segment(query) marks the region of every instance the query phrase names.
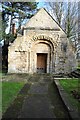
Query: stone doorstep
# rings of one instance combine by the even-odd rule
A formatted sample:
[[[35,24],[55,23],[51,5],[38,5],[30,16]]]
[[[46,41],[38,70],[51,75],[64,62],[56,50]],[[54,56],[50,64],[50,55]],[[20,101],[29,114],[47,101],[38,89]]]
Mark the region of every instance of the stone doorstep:
[[[67,92],[66,94],[64,90],[60,85],[59,80],[55,79],[57,80],[54,80],[55,83],[58,89],[58,90],[63,102],[65,105],[68,111],[70,116],[72,119],[72,120],[79,119],[80,117],[78,113],[75,109],[74,107],[73,109],[73,105],[72,107],[68,99],[67,98]]]

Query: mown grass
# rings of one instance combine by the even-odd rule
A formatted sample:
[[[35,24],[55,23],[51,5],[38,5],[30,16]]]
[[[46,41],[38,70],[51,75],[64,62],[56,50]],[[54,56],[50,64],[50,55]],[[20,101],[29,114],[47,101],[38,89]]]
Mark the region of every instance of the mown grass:
[[[4,113],[8,107],[13,101],[16,97],[18,93],[24,85],[26,83],[22,82],[15,82],[6,81],[2,82],[2,113]]]
[[[78,99],[75,99],[71,92],[71,91],[75,90],[78,91],[78,92],[80,96],[80,81],[77,79],[61,79],[60,82],[61,85],[68,95],[68,99],[72,105],[73,105],[75,109],[79,109],[80,111],[80,102],[78,102]]]

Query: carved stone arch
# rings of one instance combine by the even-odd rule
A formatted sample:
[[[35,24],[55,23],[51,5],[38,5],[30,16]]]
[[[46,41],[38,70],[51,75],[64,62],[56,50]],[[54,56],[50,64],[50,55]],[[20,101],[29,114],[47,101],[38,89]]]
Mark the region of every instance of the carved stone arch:
[[[37,36],[33,36],[31,40],[34,41],[42,40],[47,41],[52,44],[53,47],[58,45],[56,43],[53,39],[54,38],[44,35],[35,35]]]
[[[50,48],[52,52],[54,52],[54,48],[53,44],[48,41],[40,40],[38,40],[34,42],[32,46],[32,50],[35,46],[36,45],[42,43],[48,45]]]
[[[45,35],[36,35],[38,36],[33,36],[31,40],[33,41],[31,46],[33,47],[37,42],[41,42],[44,41],[42,42],[49,44],[47,45],[53,46],[51,48],[53,53],[56,53],[56,49],[57,45],[55,41],[54,42],[53,38],[50,37]]]
[[[32,42],[30,52],[31,50],[31,63],[32,61],[31,66],[31,71],[38,72],[36,71],[37,69],[36,65],[37,61],[37,55],[40,54],[47,54],[47,73],[51,73],[56,70],[54,70],[55,59],[54,52],[54,48],[55,44],[53,43],[52,42],[52,38],[48,37],[48,39],[46,36],[46,38],[42,36],[39,36]],[[44,49],[41,49],[42,48]]]

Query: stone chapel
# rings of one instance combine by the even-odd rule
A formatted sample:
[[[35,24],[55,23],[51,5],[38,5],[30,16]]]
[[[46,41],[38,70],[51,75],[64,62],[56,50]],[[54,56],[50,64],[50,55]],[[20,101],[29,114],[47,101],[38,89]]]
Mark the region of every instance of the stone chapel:
[[[75,70],[76,66],[76,62],[75,53],[69,40],[67,37],[66,33],[63,30],[58,24],[44,8],[41,8],[25,25],[22,33],[18,33],[17,37],[13,43],[12,42],[8,48],[8,73],[32,73],[30,74],[37,73],[50,73],[54,74],[65,73],[69,73],[74,70]]]

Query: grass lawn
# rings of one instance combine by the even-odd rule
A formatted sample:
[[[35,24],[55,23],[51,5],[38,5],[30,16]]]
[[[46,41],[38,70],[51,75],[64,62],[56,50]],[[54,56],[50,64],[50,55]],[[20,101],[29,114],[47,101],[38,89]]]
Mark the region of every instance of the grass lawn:
[[[6,82],[2,82],[2,113],[4,113],[8,107],[16,97],[18,93],[24,85],[26,83],[22,82],[16,82],[4,81]]]
[[[77,79],[62,79],[61,78],[60,83],[63,88],[68,94],[68,99],[70,102],[75,108],[75,109],[79,108],[80,111],[80,102],[78,102],[78,99],[75,99],[71,92],[71,91],[75,90],[78,91],[79,96],[80,94],[80,81]]]

